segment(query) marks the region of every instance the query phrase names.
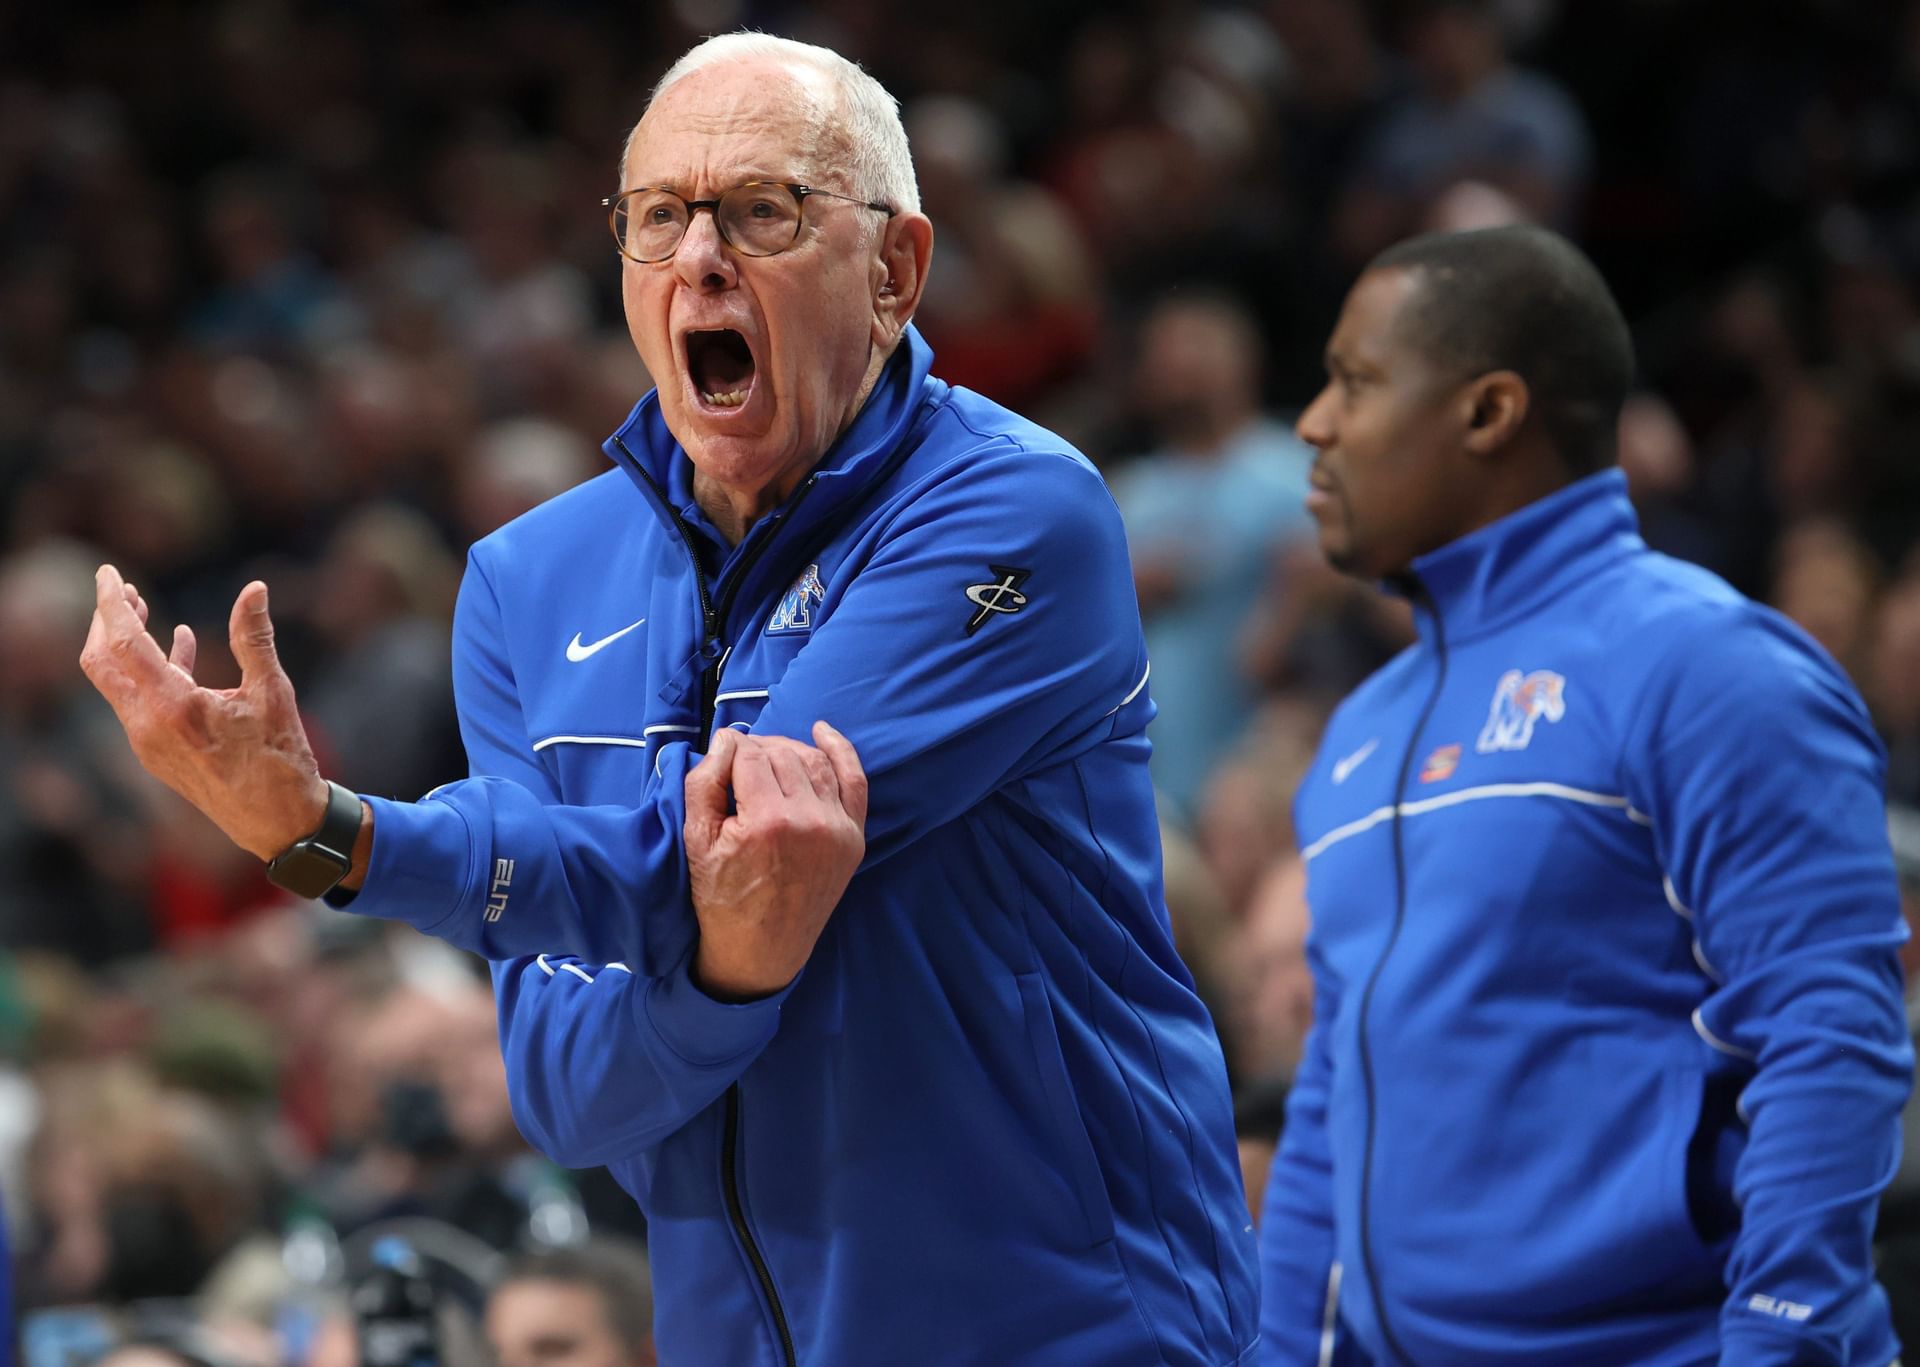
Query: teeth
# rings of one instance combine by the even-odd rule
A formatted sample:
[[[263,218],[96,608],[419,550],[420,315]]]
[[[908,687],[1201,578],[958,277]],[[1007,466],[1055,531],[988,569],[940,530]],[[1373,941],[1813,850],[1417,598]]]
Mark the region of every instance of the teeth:
[[[745,388],[731,391],[715,393],[702,392],[703,399],[711,405],[728,408],[736,407],[744,403],[748,392]]]

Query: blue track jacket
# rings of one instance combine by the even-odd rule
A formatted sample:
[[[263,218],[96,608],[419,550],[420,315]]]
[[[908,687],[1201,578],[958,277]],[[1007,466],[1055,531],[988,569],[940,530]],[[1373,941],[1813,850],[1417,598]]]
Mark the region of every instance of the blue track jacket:
[[[683,1367],[1237,1363],[1257,1335],[1257,1260],[1237,1163],[1225,1070],[1210,1020],[1172,946],[1148,769],[1146,659],[1119,515],[1097,472],[1059,438],[929,374],[931,352],[911,330],[858,419],[793,495],[729,549],[694,504],[690,467],[649,394],[607,446],[619,469],[547,503],[474,546],[455,619],[455,685],[472,776],[411,805],[376,800],[372,863],[355,911],[402,919],[492,960],[513,1110],[527,1138],[563,1165],[608,1165],[649,1216],[662,1360]],[[823,717],[856,744],[872,785],[867,857],[795,984],[768,1000],[723,1006],[689,981],[696,935],[683,844],[684,780],[714,724],[805,740]]]
[[[1834,1364],[1885,1367],[1898,1351],[1869,1257],[1877,1196],[1898,1163],[1898,1116],[1912,1072],[1896,949],[1905,937],[1884,820],[1881,751],[1859,699],[1835,663],[1795,627],[1705,572],[1647,550],[1617,470],[1590,477],[1415,562],[1418,640],[1341,705],[1297,801],[1297,831],[1307,861],[1316,1013],[1264,1208],[1264,1363],[1470,1364]]]

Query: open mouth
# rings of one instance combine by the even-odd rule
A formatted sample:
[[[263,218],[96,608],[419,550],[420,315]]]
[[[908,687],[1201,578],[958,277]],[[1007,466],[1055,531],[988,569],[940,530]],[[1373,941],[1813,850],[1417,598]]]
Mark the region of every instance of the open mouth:
[[[707,404],[720,408],[736,408],[745,403],[752,390],[755,374],[754,358],[744,336],[732,329],[690,331],[685,341],[688,373],[697,392]]]

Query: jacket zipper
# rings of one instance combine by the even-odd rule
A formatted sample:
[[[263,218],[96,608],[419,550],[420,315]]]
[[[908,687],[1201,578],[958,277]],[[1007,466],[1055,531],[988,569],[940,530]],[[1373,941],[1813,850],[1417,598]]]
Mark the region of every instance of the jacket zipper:
[[[1368,1036],[1370,1006],[1374,991],[1400,935],[1406,914],[1407,880],[1401,810],[1411,769],[1422,735],[1444,688],[1449,663],[1441,617],[1421,580],[1409,572],[1403,581],[1416,605],[1425,605],[1434,622],[1437,665],[1435,681],[1405,748],[1395,788],[1390,826],[1396,889],[1394,916],[1388,939],[1362,993],[1358,1026],[1358,1048],[1367,1108],[1360,1191],[1359,1231],[1363,1264],[1376,1319],[1387,1348],[1398,1362],[1411,1363],[1412,1359],[1399,1344],[1390,1325],[1372,1252],[1370,1222],[1370,1191],[1377,1119],[1377,1096]]]
[[[737,1080],[726,1091],[721,1161],[724,1195],[731,1223],[762,1290],[774,1321],[786,1367],[797,1367],[797,1354],[790,1327],[770,1270],[747,1221],[739,1186],[740,1144],[739,1136],[740,1088]],[[711,603],[696,557],[694,566],[696,582],[700,586],[707,627],[707,646],[717,645],[719,630],[742,586],[779,529],[771,528],[743,558],[717,610]],[[725,656],[721,654],[705,671],[702,692],[701,733],[710,741],[715,715],[720,669]],[[814,485],[810,476],[787,509],[789,516]],[[676,513],[672,514],[685,541],[689,531]]]
[[[771,1311],[780,1342],[784,1362],[789,1367],[797,1367],[796,1348],[770,1270],[750,1230],[740,1193],[736,1166],[739,1149],[738,1137],[740,1104],[738,1083],[730,1086],[726,1092],[722,1147],[723,1189],[729,1217]]]
[[[771,1312],[786,1367],[797,1367],[797,1355],[790,1327],[769,1268],[747,1220],[739,1187],[739,1087],[736,1081],[726,1091],[721,1158],[723,1193],[729,1219]],[[620,441],[616,438],[669,516],[687,552],[699,598],[703,627],[702,648],[712,653],[718,645],[721,627],[740,589],[778,529],[770,529],[743,558],[721,603],[715,605],[687,524],[656,483]],[[721,657],[718,653],[703,672],[700,711],[702,737],[709,742],[715,717]],[[810,475],[787,508],[789,516],[816,482]]]
[[[702,648],[711,649],[719,634],[719,619],[690,529],[658,483],[645,469],[621,437],[617,435],[611,439],[632,464],[634,470],[672,524],[687,555],[696,589],[702,624]],[[712,704],[708,697],[708,687],[704,682],[700,710],[704,736],[712,721]],[[710,665],[706,673],[712,675],[716,673]]]

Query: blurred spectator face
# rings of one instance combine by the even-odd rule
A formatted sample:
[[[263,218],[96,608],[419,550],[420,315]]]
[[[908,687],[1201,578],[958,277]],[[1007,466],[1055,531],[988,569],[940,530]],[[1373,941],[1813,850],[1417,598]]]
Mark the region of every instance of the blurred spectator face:
[[[432,1076],[431,1051],[426,1041],[437,1031],[440,1013],[431,1000],[409,989],[388,989],[383,996],[371,993],[355,1001],[326,1024],[333,1037],[323,1054],[328,1061],[328,1132],[343,1149],[377,1141],[382,1131],[381,1098],[399,1082]]]
[[[1198,840],[1207,864],[1235,916],[1242,912],[1265,860],[1271,855],[1268,825],[1262,810],[1263,779],[1256,766],[1245,762],[1230,762],[1221,766],[1210,777],[1198,819]]]
[[[1838,523],[1820,520],[1802,524],[1789,531],[1781,542],[1771,604],[1802,627],[1858,678],[1878,581],[1871,554],[1860,541]]]
[[[0,640],[7,644],[0,652],[0,717],[26,720],[43,714],[52,703],[74,690],[73,662],[85,640],[92,612],[88,599],[92,568],[86,553],[76,545],[48,543],[0,563]]]
[[[135,212],[116,218],[104,228],[108,243],[95,267],[116,304],[129,314],[138,317],[160,316],[172,300],[179,285],[179,266],[166,222],[156,214]]]
[[[945,223],[949,217],[962,217],[976,210],[979,198],[989,192],[1001,169],[1003,136],[989,111],[975,100],[953,95],[930,96],[916,103],[906,116],[923,205]]]
[[[517,1150],[522,1144],[511,1110],[504,1062],[497,1042],[495,1004],[491,993],[477,984],[462,1000],[449,1004],[454,1017],[443,1043],[437,1076],[450,1123],[458,1140],[469,1152],[488,1153]]]
[[[73,300],[77,294],[66,259],[44,253],[30,262],[24,262],[0,280],[0,317],[7,324],[0,334],[0,355],[25,367],[46,365],[64,353],[63,343],[73,325]]]
[[[1248,909],[1235,960],[1239,974],[1234,1001],[1237,1028],[1241,1033],[1237,1053],[1241,1066],[1256,1076],[1291,1075],[1299,1062],[1312,1017],[1313,985],[1305,950],[1309,921],[1306,865],[1296,856],[1289,856],[1272,865],[1261,878]]]
[[[1762,277],[1747,277],[1735,282],[1720,299],[1706,325],[1708,346],[1734,363],[1765,376],[1773,374],[1792,367],[1796,350],[1793,331],[1779,287]]]
[[[1126,25],[1110,20],[1096,20],[1083,27],[1075,36],[1067,56],[1065,79],[1069,104],[1076,121],[1090,126],[1113,121],[1124,121],[1137,113],[1145,84],[1146,59],[1136,34]]]
[[[157,443],[109,456],[99,497],[98,530],[108,549],[147,574],[170,573],[207,558],[217,547],[228,515],[226,499],[216,475],[201,456],[178,447]]]
[[[47,1117],[37,1138],[31,1183],[48,1229],[46,1262],[37,1270],[52,1291],[74,1299],[178,1297],[192,1294],[221,1255],[258,1224],[259,1177],[235,1120],[199,1096],[163,1090],[147,1070],[119,1065],[80,1067],[49,1084]]]
[[[542,419],[522,418],[498,422],[481,433],[460,468],[458,500],[464,529],[476,540],[604,468],[590,445],[574,431]],[[632,349],[623,346],[630,360]]]
[[[1219,301],[1171,301],[1158,307],[1144,325],[1136,386],[1147,415],[1166,440],[1189,449],[1212,447],[1251,417],[1258,405],[1260,339],[1251,319],[1238,309]]]
[[[332,537],[317,577],[328,589],[316,597],[310,616],[313,623],[335,646],[349,646],[385,624],[409,616],[431,619],[444,615],[453,595],[456,571],[435,527],[424,516],[404,505],[393,503],[369,506],[354,514]]]
[[[1775,501],[1785,510],[1829,505],[1848,474],[1851,462],[1846,438],[1847,414],[1834,395],[1814,384],[1797,384],[1786,394],[1777,411],[1770,473]]]
[[[125,1298],[192,1294],[218,1258],[258,1223],[256,1176],[234,1122],[201,1099],[183,1093],[163,1093],[140,1110],[138,1128],[114,1141],[109,1156],[111,1176],[105,1203],[106,1225],[114,1254],[107,1277],[114,1293]]]
[[[1178,951],[1199,982],[1204,999],[1218,1000],[1217,987],[1223,977],[1224,960],[1231,927],[1231,911],[1202,851],[1180,827],[1163,821],[1161,827],[1166,901]]]
[[[1631,396],[1623,407],[1619,422],[1619,464],[1627,478],[1630,494],[1637,502],[1681,495],[1693,482],[1695,463],[1691,441],[1671,406],[1661,397],[1645,393]]]
[[[486,1330],[500,1367],[648,1367],[653,1361],[652,1350],[630,1350],[621,1343],[600,1293],[590,1286],[549,1279],[531,1279],[507,1283],[496,1291],[487,1309]]]
[[[1265,7],[1266,15],[1297,68],[1298,79],[1311,82],[1316,68],[1333,55],[1357,45],[1365,46],[1370,42],[1364,14],[1356,0],[1274,0]]]
[[[1910,571],[1886,596],[1877,619],[1869,691],[1875,713],[1882,726],[1892,732],[1911,733],[1920,729],[1920,573]]]
[[[344,1140],[376,1140],[421,1157],[444,1156],[455,1148],[466,1153],[515,1152],[523,1145],[512,1119],[504,1068],[495,1034],[492,995],[483,985],[477,983],[432,994],[404,986],[361,1008],[334,1050],[342,1063],[332,1080],[333,1131]]]
[[[1915,325],[1916,303],[1914,294],[1899,270],[1882,263],[1868,260],[1835,267],[1830,273],[1825,294],[1827,331],[1843,352],[1872,361],[1897,361]]]
[[[357,476],[377,482],[385,472],[401,471],[420,444],[420,412],[415,393],[417,369],[391,354],[371,349],[332,358],[324,373],[319,396],[320,420],[332,446],[342,453],[345,465]]]
[[[1413,21],[1408,30],[1408,55],[1423,82],[1446,99],[1466,94],[1482,77],[1502,64],[1504,53],[1497,21],[1488,6],[1463,0],[1439,0]]]
[[[630,332],[647,369],[655,377],[664,420],[702,475],[731,490],[784,493],[850,421],[880,326],[881,263],[874,244],[889,222],[880,213],[845,201],[816,199],[803,206],[800,236],[792,249],[751,259],[725,246],[710,212],[695,212],[674,256],[651,264],[622,261],[623,298]],[[831,80],[814,70],[757,59],[738,59],[702,69],[679,80],[655,101],[636,130],[622,181],[625,186],[670,186],[689,198],[713,198],[750,180],[775,177],[849,194]],[[711,395],[741,396],[715,403]]]
[[[1318,451],[1307,508],[1318,522],[1321,550],[1334,567],[1361,578],[1378,579],[1404,569],[1415,557],[1444,544],[1461,521],[1460,502],[1474,480],[1445,446],[1455,423],[1443,414],[1455,388],[1451,377],[1396,334],[1395,318],[1420,285],[1416,273],[1390,268],[1365,273],[1349,295],[1327,349],[1328,382],[1297,422],[1298,434]]]
[[[289,252],[288,236],[280,212],[264,187],[241,180],[216,187],[210,194],[206,212],[206,230],[209,243],[227,279],[239,282],[254,281],[279,265]]]
[[[97,1362],[94,1367],[190,1367],[190,1360],[169,1349],[153,1346],[140,1345],[115,1350]]]
[[[454,159],[462,235],[484,272],[493,280],[509,279],[540,264],[544,242],[544,222],[548,193],[543,172],[537,158],[505,148],[483,146]]]

